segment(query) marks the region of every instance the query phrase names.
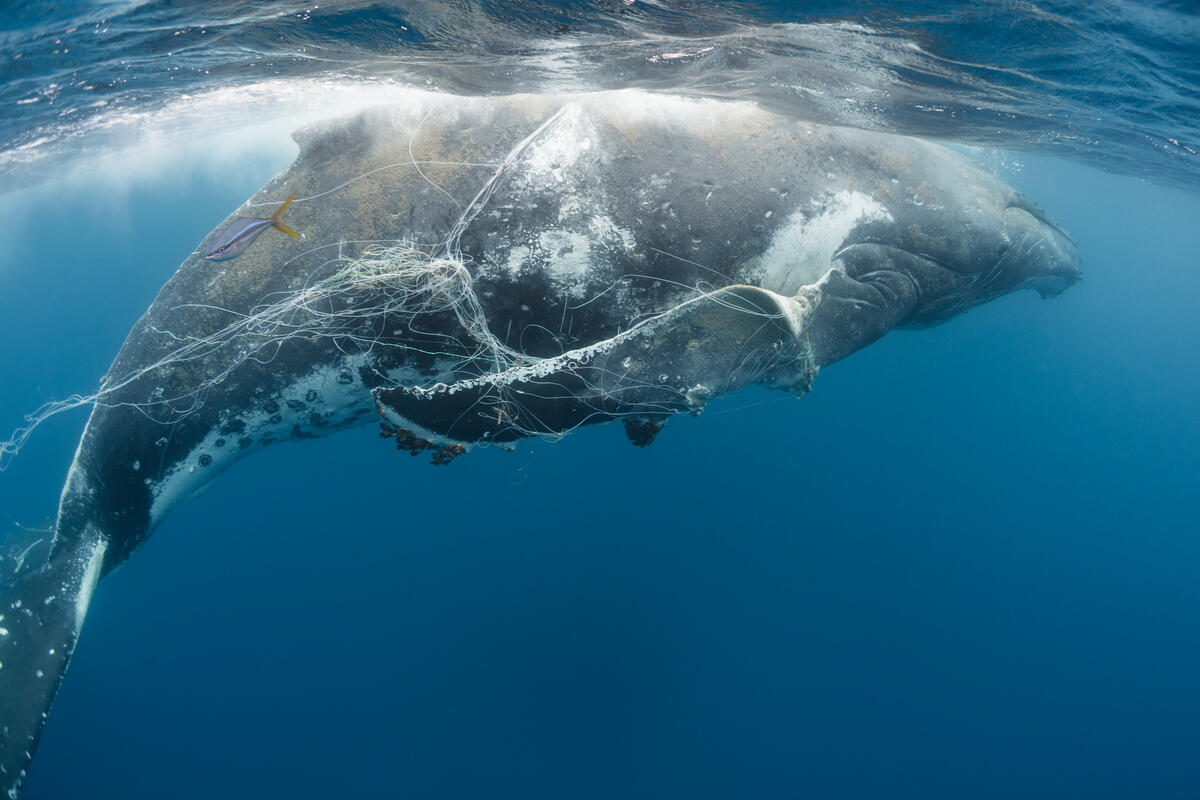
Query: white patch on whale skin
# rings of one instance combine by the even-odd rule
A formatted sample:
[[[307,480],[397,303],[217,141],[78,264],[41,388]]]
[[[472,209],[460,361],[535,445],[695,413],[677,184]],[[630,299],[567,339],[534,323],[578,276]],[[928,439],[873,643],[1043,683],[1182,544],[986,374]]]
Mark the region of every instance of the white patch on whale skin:
[[[87,437],[87,426],[91,425],[92,419],[96,413],[96,407],[93,408],[83,435],[81,436],[68,472],[67,478],[60,493],[59,507],[61,510],[65,506],[68,496],[84,494],[93,490],[79,467],[81,454]],[[57,540],[57,520],[54,539]]]
[[[804,286],[816,283],[835,267],[833,257],[853,228],[864,222],[893,222],[893,217],[885,206],[862,192],[843,190],[833,195],[819,213],[807,217],[802,210],[794,212],[776,232],[767,250],[757,259],[752,271],[760,287],[788,296],[794,295]]]
[[[559,200],[556,215],[545,220],[525,242],[512,245],[503,267],[515,279],[535,265],[546,270],[546,274],[560,292],[574,298],[586,294],[594,269],[593,235],[599,241],[610,236],[623,244],[631,237],[622,237],[613,222],[596,212],[604,204],[594,177],[598,135],[587,111],[578,103],[567,103],[557,119],[534,139],[520,160],[516,180],[522,188],[517,194],[536,197],[549,186]]]
[[[560,292],[574,299],[585,296],[607,262],[597,263],[597,252],[620,250],[628,252],[634,249],[636,241],[632,233],[614,222],[608,215],[594,214],[588,218],[579,218],[572,224],[544,229],[526,244],[511,247],[503,263],[503,269],[511,279],[518,280],[536,264],[543,263],[547,276]]]
[[[517,279],[525,269],[531,255],[531,251],[529,247],[523,246],[515,246],[510,249],[506,260],[504,264],[504,268],[512,278]]]
[[[93,592],[98,581],[103,560],[109,541],[101,535],[97,540],[89,556],[81,577],[79,589],[76,599],[76,606],[75,633],[79,634],[87,612]]]
[[[591,242],[587,236],[573,231],[557,229],[542,231],[539,236],[538,245],[546,254],[549,276],[562,291],[573,297],[582,295],[586,291],[593,263]]]
[[[614,248],[619,247],[627,252],[634,250],[636,241],[634,235],[628,230],[616,224],[610,216],[602,214],[596,214],[588,221],[588,230],[598,243]]]
[[[593,148],[595,143],[595,131],[582,106],[577,103],[569,103],[563,107],[560,117],[536,139],[531,144],[522,158],[522,166],[529,178],[541,182],[549,178],[558,183],[570,182],[572,168],[584,153]]]
[[[502,270],[509,278],[518,280],[532,271],[544,271],[559,294],[574,298],[585,297],[598,280],[607,282],[610,278],[599,274],[607,264],[602,255],[605,251],[632,251],[637,240],[630,231],[618,225],[602,210],[609,207],[602,182],[596,179],[596,164],[609,157],[591,116],[595,109],[568,100],[562,107],[555,119],[537,134],[513,166],[513,196],[527,200],[529,209],[537,209],[540,197],[548,191],[556,198],[556,209],[543,209],[544,217],[533,216],[533,227],[527,229],[524,239],[509,243],[507,255],[493,262],[492,268]],[[625,115],[631,112],[623,103],[648,104],[644,98],[624,93],[619,107]]]

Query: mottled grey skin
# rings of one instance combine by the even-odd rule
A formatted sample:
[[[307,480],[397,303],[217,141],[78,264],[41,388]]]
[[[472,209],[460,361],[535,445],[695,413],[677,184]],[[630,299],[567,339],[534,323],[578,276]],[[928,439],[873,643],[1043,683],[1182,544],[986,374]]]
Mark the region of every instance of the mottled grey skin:
[[[554,435],[588,422],[625,418],[631,439],[645,445],[671,412],[700,410],[708,398],[757,382],[803,393],[819,369],[865,346],[894,327],[928,326],[1019,287],[1055,294],[1078,278],[1078,260],[1071,241],[1028,200],[977,166],[946,149],[914,139],[801,123],[742,104],[693,102],[629,92],[574,97],[432,98],[404,107],[380,108],[300,132],[300,156],[230,218],[268,212],[296,191],[288,220],[307,240],[266,235],[236,260],[216,264],[204,258],[209,240],[186,260],[130,334],[108,374],[109,392],[91,415],[64,490],[50,561],[0,601],[10,634],[0,644],[0,784],[18,787],[75,641],[96,578],[122,562],[151,533],[173,501],[199,488],[234,460],[276,440],[319,435],[386,416],[440,442],[512,441],[522,435]],[[195,394],[231,353],[147,370],[188,338],[211,335],[257,307],[336,271],[335,255],[361,255],[368,242],[409,243],[433,251],[463,219],[471,220],[457,241],[491,332],[512,348],[544,360],[535,368],[487,375],[489,364],[467,358],[475,347],[450,313],[376,321],[355,341],[297,338],[238,368],[222,383]],[[484,208],[470,209],[472,198],[500,172]]]

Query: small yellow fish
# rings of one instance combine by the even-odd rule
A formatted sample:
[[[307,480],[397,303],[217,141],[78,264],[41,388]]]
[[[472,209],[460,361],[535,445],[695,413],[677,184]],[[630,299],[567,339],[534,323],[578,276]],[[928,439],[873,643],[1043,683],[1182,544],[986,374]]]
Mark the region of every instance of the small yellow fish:
[[[216,261],[232,260],[242,254],[266,228],[272,227],[294,238],[303,238],[282,222],[282,215],[294,199],[294,191],[270,218],[239,217],[218,233],[211,247],[205,254],[205,258]]]

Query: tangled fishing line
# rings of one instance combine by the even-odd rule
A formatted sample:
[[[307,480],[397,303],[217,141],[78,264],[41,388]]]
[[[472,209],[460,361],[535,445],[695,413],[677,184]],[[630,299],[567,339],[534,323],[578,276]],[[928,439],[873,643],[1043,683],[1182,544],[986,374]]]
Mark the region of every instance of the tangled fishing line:
[[[337,257],[344,264],[332,274],[278,300],[258,306],[245,314],[213,306],[181,306],[212,309],[237,316],[234,322],[204,337],[180,337],[168,331],[155,331],[180,342],[179,346],[155,361],[121,376],[108,376],[96,393],[47,402],[25,417],[26,424],[16,429],[8,440],[0,443],[0,472],[8,466],[37,427],[54,416],[87,405],[133,406],[155,419],[155,408],[166,408],[174,419],[200,408],[208,391],[224,381],[247,360],[267,364],[283,343],[292,340],[333,339],[341,350],[356,346],[361,354],[381,345],[448,356],[463,364],[483,362],[489,370],[500,371],[537,361],[501,343],[491,332],[472,286],[472,278],[458,242],[493,195],[503,175],[517,162],[530,144],[563,115],[565,107],[556,112],[513,148],[471,200],[441,243],[427,251],[404,244],[388,247],[372,246],[358,258]],[[399,316],[408,320],[444,312],[452,313],[466,335],[465,343],[457,337],[448,351],[431,353],[412,344],[390,341],[369,332],[384,329],[383,323]],[[115,394],[151,373],[188,363],[204,364],[204,379],[192,390],[170,398],[159,386],[143,402],[113,402]],[[415,159],[410,163],[424,177]]]
[[[157,407],[164,407],[174,416],[186,415],[202,405],[207,392],[224,381],[248,360],[268,364],[283,343],[292,340],[331,339],[342,351],[364,353],[383,345],[454,358],[462,363],[482,361],[498,371],[530,362],[530,358],[502,344],[488,329],[486,318],[472,289],[472,277],[463,261],[450,255],[434,256],[410,247],[370,248],[359,258],[350,259],[333,274],[275,302],[259,306],[218,331],[202,337],[183,338],[164,330],[157,333],[179,340],[180,345],[161,358],[120,377],[108,379],[96,393],[49,402],[27,416],[27,424],[16,430],[10,440],[0,445],[0,470],[7,466],[39,424],[56,415],[89,404],[134,405],[153,418]],[[455,337],[453,345],[436,352],[388,340],[375,334],[399,317],[410,319],[446,312],[453,314],[466,337]],[[121,390],[152,373],[187,364],[204,364],[204,379],[184,394],[167,397],[160,385],[141,403],[108,402]],[[472,346],[464,352],[463,342]]]
[[[332,273],[297,290],[273,296],[245,313],[213,305],[189,304],[176,307],[227,314],[233,321],[205,336],[183,336],[156,328],[149,329],[178,344],[161,358],[120,375],[107,375],[97,393],[48,402],[26,417],[26,424],[0,445],[0,471],[5,469],[38,426],[55,415],[86,405],[133,407],[158,423],[176,421],[204,406],[208,393],[248,362],[269,364],[286,342],[326,340],[347,356],[364,356],[384,347],[419,353],[444,361],[465,385],[477,380],[493,386],[496,394],[480,399],[485,404],[505,402],[505,386],[517,380],[551,381],[554,370],[588,360],[612,346],[614,338],[551,358],[536,358],[508,346],[494,335],[474,289],[469,259],[460,250],[461,237],[490,201],[501,180],[532,143],[567,111],[566,105],[553,114],[509,152],[470,201],[440,243],[430,248],[414,244],[372,245],[356,257],[336,256]],[[173,368],[190,367],[193,377],[172,396],[161,384],[133,401],[124,389],[153,375],[158,380]],[[651,329],[666,313],[640,321],[616,338]],[[421,317],[450,314],[457,323],[451,326],[422,325]],[[424,175],[410,150],[410,163],[430,185],[446,193]],[[523,428],[528,435],[545,435],[545,427]],[[682,288],[706,295],[700,285]],[[370,173],[365,173],[330,191],[335,191]],[[589,403],[575,388],[574,399]],[[401,327],[411,336],[397,337]],[[627,387],[638,388],[621,375]]]

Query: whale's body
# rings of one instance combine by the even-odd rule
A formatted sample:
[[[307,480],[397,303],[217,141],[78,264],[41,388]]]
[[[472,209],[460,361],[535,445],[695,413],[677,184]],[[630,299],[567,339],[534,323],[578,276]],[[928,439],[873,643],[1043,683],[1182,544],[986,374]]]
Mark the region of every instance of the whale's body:
[[[975,164],[944,148],[915,139],[797,122],[748,105],[620,92],[570,97],[442,98],[411,106],[379,108],[302,131],[297,161],[231,216],[256,216],[296,192],[288,220],[307,240],[265,236],[236,260],[213,264],[203,243],[167,283],[118,353],[79,446],[62,494],[56,537],[47,564],[19,581],[0,605],[0,781],[16,795],[99,578],[129,556],[171,508],[237,459],[271,443],[384,419],[400,442],[447,458],[476,443],[560,435],[579,425],[620,419],[633,442],[647,445],[672,413],[701,410],[710,398],[755,382],[803,394],[819,370],[899,326],[928,326],[1019,287],[1056,294],[1079,277],[1072,242],[1029,201]]]

